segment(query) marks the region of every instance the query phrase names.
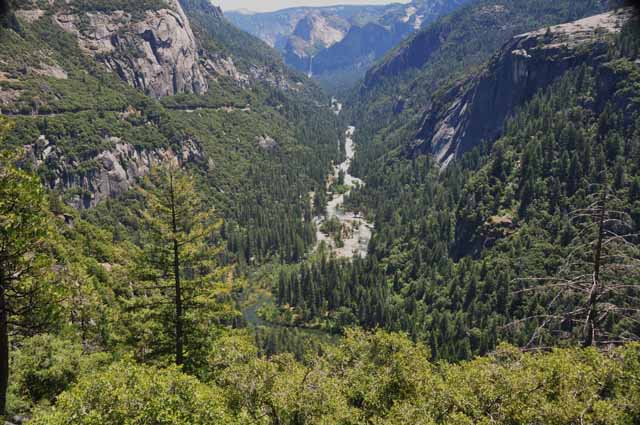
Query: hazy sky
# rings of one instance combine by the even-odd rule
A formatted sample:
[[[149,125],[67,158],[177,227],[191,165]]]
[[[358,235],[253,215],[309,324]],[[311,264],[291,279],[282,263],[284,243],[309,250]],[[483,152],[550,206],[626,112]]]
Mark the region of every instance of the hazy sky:
[[[212,0],[214,4],[221,6],[223,10],[248,9],[254,11],[273,11],[289,7],[308,6],[324,6],[348,4],[379,4],[402,3],[406,3],[410,0]]]

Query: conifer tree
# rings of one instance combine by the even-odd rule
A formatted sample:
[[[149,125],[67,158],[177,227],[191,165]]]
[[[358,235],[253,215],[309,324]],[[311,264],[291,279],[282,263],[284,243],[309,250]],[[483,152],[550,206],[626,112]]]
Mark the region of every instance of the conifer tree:
[[[139,274],[142,284],[138,291],[139,298],[134,301],[134,308],[144,308],[142,316],[159,317],[161,322],[172,324],[172,329],[160,326],[160,332],[166,332],[167,339],[173,340],[175,363],[180,366],[185,363],[185,340],[189,337],[198,338],[187,333],[196,329],[198,324],[211,318],[207,316],[217,311],[215,303],[222,282],[230,270],[218,266],[217,259],[223,247],[217,242],[217,234],[222,224],[216,217],[214,210],[205,205],[194,184],[194,179],[175,163],[155,169],[150,175],[142,192],[146,205],[142,215],[146,235],[141,255]],[[186,313],[190,308],[193,314]]]
[[[583,347],[640,340],[640,309],[638,303],[640,292],[640,250],[638,246],[639,233],[635,232],[632,217],[620,207],[623,203],[609,187],[606,181],[588,198],[592,201],[585,207],[577,209],[571,213],[572,224],[577,228],[576,235],[570,245],[571,250],[557,276],[550,278],[529,279],[534,284],[518,292],[539,292],[550,291],[546,309],[540,314],[526,319],[536,319],[540,324],[530,340],[529,345],[542,343],[542,330],[568,331],[582,341]]]
[[[15,329],[35,326],[36,310],[42,306],[42,293],[46,289],[40,274],[46,272],[49,262],[44,248],[49,236],[49,218],[45,193],[37,178],[17,168],[14,164],[15,157],[5,154],[0,156],[0,416],[5,413],[9,374],[10,333]]]

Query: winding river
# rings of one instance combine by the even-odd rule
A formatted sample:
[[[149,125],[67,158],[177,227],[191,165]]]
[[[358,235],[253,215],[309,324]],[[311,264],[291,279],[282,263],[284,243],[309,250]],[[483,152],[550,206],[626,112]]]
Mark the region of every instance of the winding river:
[[[345,150],[346,158],[344,162],[334,166],[333,181],[337,180],[340,172],[344,172],[344,183],[349,189],[345,194],[334,193],[329,194],[331,197],[327,203],[325,216],[315,217],[317,244],[316,248],[323,243],[339,258],[346,258],[363,257],[367,255],[368,245],[372,235],[373,224],[367,221],[359,215],[343,209],[345,197],[355,188],[365,184],[362,180],[349,174],[351,164],[355,155],[355,144],[353,138],[356,128],[351,126],[346,130]],[[335,217],[341,223],[343,246],[338,247],[332,237],[322,232],[320,228],[324,222]]]

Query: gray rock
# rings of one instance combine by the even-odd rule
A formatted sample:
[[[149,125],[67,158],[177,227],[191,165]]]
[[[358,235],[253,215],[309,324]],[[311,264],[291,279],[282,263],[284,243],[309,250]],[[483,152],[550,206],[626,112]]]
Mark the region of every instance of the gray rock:
[[[55,20],[63,29],[76,35],[83,50],[95,57],[132,86],[142,89],[145,93],[158,97],[173,95],[180,93],[206,93],[208,86],[204,73],[199,64],[200,60],[195,38],[188,20],[177,0],[169,0],[169,8],[146,12],[143,20],[135,21],[128,13],[117,11],[110,14],[100,13],[86,13],[85,20],[76,15],[60,14],[56,15]]]
[[[442,167],[446,167],[451,161],[484,141],[492,142],[499,137],[507,118],[540,90],[548,86],[568,70],[580,64],[589,63],[593,64],[603,59],[602,54],[606,52],[607,44],[599,35],[603,32],[616,33],[630,16],[629,11],[623,9],[602,14],[578,21],[516,36],[497,54],[482,73],[458,84],[443,96],[439,104],[429,106],[424,115],[422,123],[413,144],[409,148],[409,155],[432,154]]]
[[[277,142],[271,137],[267,135],[268,136],[260,136],[256,138],[257,143],[259,147],[265,150],[269,150],[269,151],[277,149],[279,146]]]
[[[132,188],[140,178],[148,174],[151,168],[167,162],[187,163],[203,161],[204,157],[201,147],[197,142],[190,140],[183,142],[179,150],[170,148],[161,148],[150,150],[138,150],[132,145],[117,138],[109,138],[114,145],[112,149],[103,151],[86,162],[95,164],[89,171],[78,172],[78,163],[65,157],[59,149],[45,138],[41,136],[35,144],[25,146],[26,160],[36,169],[40,168],[48,157],[56,160],[47,162],[48,173],[45,182],[50,189],[65,191],[80,190],[82,194],[70,196],[68,203],[76,209],[84,209],[93,208],[105,199],[117,196]]]

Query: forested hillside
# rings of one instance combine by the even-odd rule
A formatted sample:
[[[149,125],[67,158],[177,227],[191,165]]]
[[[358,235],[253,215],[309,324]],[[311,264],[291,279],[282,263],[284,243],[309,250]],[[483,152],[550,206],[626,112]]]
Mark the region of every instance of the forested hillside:
[[[357,123],[365,127],[356,136],[363,147],[354,165],[367,184],[350,198],[351,207],[363,211],[377,225],[367,259],[348,263],[324,260],[281,275],[276,289],[282,309],[270,315],[281,322],[337,330],[352,324],[408,331],[414,338],[427,342],[436,358],[460,359],[487,352],[505,338],[524,347],[584,341],[584,322],[593,306],[587,302],[591,286],[574,280],[589,274],[589,264],[597,263],[608,272],[614,288],[625,288],[637,279],[637,204],[634,196],[637,176],[637,106],[634,80],[637,36],[632,22],[618,35],[619,23],[605,29],[609,16],[625,18],[626,12],[585,20],[596,24],[579,23],[546,29],[506,44],[488,64],[485,72],[506,86],[508,96],[519,97],[518,90],[528,93],[521,108],[515,104],[499,141],[476,137],[476,144],[442,170],[442,163],[415,150],[414,138],[420,137],[419,128],[404,120],[406,112],[389,112],[392,126],[376,131],[381,121],[372,121],[368,113]],[[607,307],[599,313],[597,335],[589,338],[603,342],[637,339],[635,292],[630,285],[628,291],[609,289],[597,300]],[[484,116],[497,115],[496,107],[503,108],[501,88],[480,82],[472,93]],[[454,105],[464,104],[465,89],[477,81],[462,75],[458,81],[433,94]],[[610,265],[588,257],[599,237],[593,226],[600,215],[615,227],[601,227],[606,236]],[[523,64],[510,58],[518,53],[526,57]],[[353,108],[369,108],[372,104],[363,103]],[[431,109],[423,113],[427,122]],[[487,126],[487,118],[477,121]]]
[[[240,28],[260,38],[282,52],[285,62],[294,69],[307,73],[334,94],[341,94],[363,77],[368,68],[404,39],[439,18],[450,13],[468,2],[468,0],[414,0],[409,2],[380,5],[340,5],[324,7],[294,7],[275,12],[255,13],[248,11],[231,11],[228,15],[229,19]]]
[[[364,123],[359,134],[366,140],[378,132],[391,139],[396,132],[416,132],[425,110],[438,103],[448,88],[470,76],[478,74],[489,59],[513,36],[555,24],[572,21],[604,11],[608,5],[600,0],[550,2],[545,0],[537,1],[514,0],[497,2],[489,0],[473,2],[426,27],[392,51],[381,61],[370,69],[361,85],[348,100],[353,120]]]
[[[498,141],[476,140],[476,146],[443,169],[436,157],[408,153],[412,135],[407,130],[388,134],[385,129],[367,141],[361,133],[359,141],[365,147],[354,163],[367,185],[350,197],[351,206],[364,212],[377,226],[366,259],[347,264],[333,261],[310,266],[281,277],[278,287],[280,304],[285,306],[280,320],[292,320],[285,314],[287,306],[293,306],[301,313],[291,316],[302,323],[334,329],[354,324],[405,331],[428,344],[436,358],[463,359],[492,350],[499,341],[507,340],[525,347],[578,343],[587,339],[601,342],[635,340],[638,334],[636,309],[638,268],[636,191],[638,170],[637,99],[636,87],[637,29],[632,20],[618,32],[596,31],[576,44],[563,44],[566,51],[598,53],[564,68],[563,74],[514,111]],[[599,315],[588,339],[584,323],[595,303],[588,298],[593,286],[583,277],[594,274],[594,266],[613,287],[598,295]],[[546,50],[545,43],[558,43],[553,34],[565,34],[567,25],[539,31],[530,51],[521,53],[536,62],[538,52],[548,52],[547,61],[562,61],[556,50]],[[492,61],[507,57],[512,45],[508,42]],[[606,245],[594,258],[597,243]],[[609,19],[607,13],[596,19]]]
[[[127,87],[112,73],[107,73],[78,47],[74,38],[58,24],[70,11],[27,9],[18,11],[18,16],[43,16],[31,23],[32,18],[18,19],[18,30],[4,29],[3,40],[7,48],[2,50],[6,78],[3,82],[4,114],[15,115],[13,130],[7,141],[16,146],[27,146],[32,160],[48,186],[79,207],[96,207],[98,212],[86,212],[104,222],[121,217],[110,213],[124,204],[111,195],[130,196],[123,191],[155,161],[159,162],[172,152],[197,165],[209,197],[228,218],[226,226],[236,252],[244,258],[277,254],[290,258],[301,253],[311,241],[310,232],[299,219],[307,206],[303,203],[285,211],[278,203],[285,198],[293,202],[321,181],[330,160],[340,156],[335,144],[339,131],[333,113],[317,105],[327,101],[312,84],[284,69],[282,62],[259,41],[248,36],[236,42],[241,49],[229,42],[235,31],[218,16],[192,22],[193,31],[200,36],[192,47],[195,60],[204,64],[184,71],[208,77],[199,94],[189,90],[155,100]],[[127,50],[115,49],[112,57],[106,46],[95,59],[115,67],[118,73],[129,74],[119,64],[130,60]],[[207,5],[200,11],[193,1],[187,7],[187,13],[201,17],[215,10]],[[156,71],[141,60],[139,68],[130,70],[131,74],[152,73]],[[264,198],[262,209],[250,211],[245,207],[256,204],[255,197]],[[87,50],[94,37],[89,27],[85,41]],[[145,50],[147,42],[141,39],[129,41]],[[252,50],[265,50],[264,58],[256,58]],[[215,25],[229,29],[230,36],[215,29]],[[267,147],[259,141],[266,138],[275,141]],[[84,8],[102,7],[86,3]],[[151,49],[145,53],[155,60]],[[178,73],[169,80],[182,77]]]
[[[276,50],[229,24],[220,9],[204,0],[62,1],[21,0],[0,3],[0,418],[11,424],[482,424],[637,424],[640,416],[640,23],[630,9],[597,1],[477,0],[424,28],[375,65],[343,106],[307,77],[287,68]]]

